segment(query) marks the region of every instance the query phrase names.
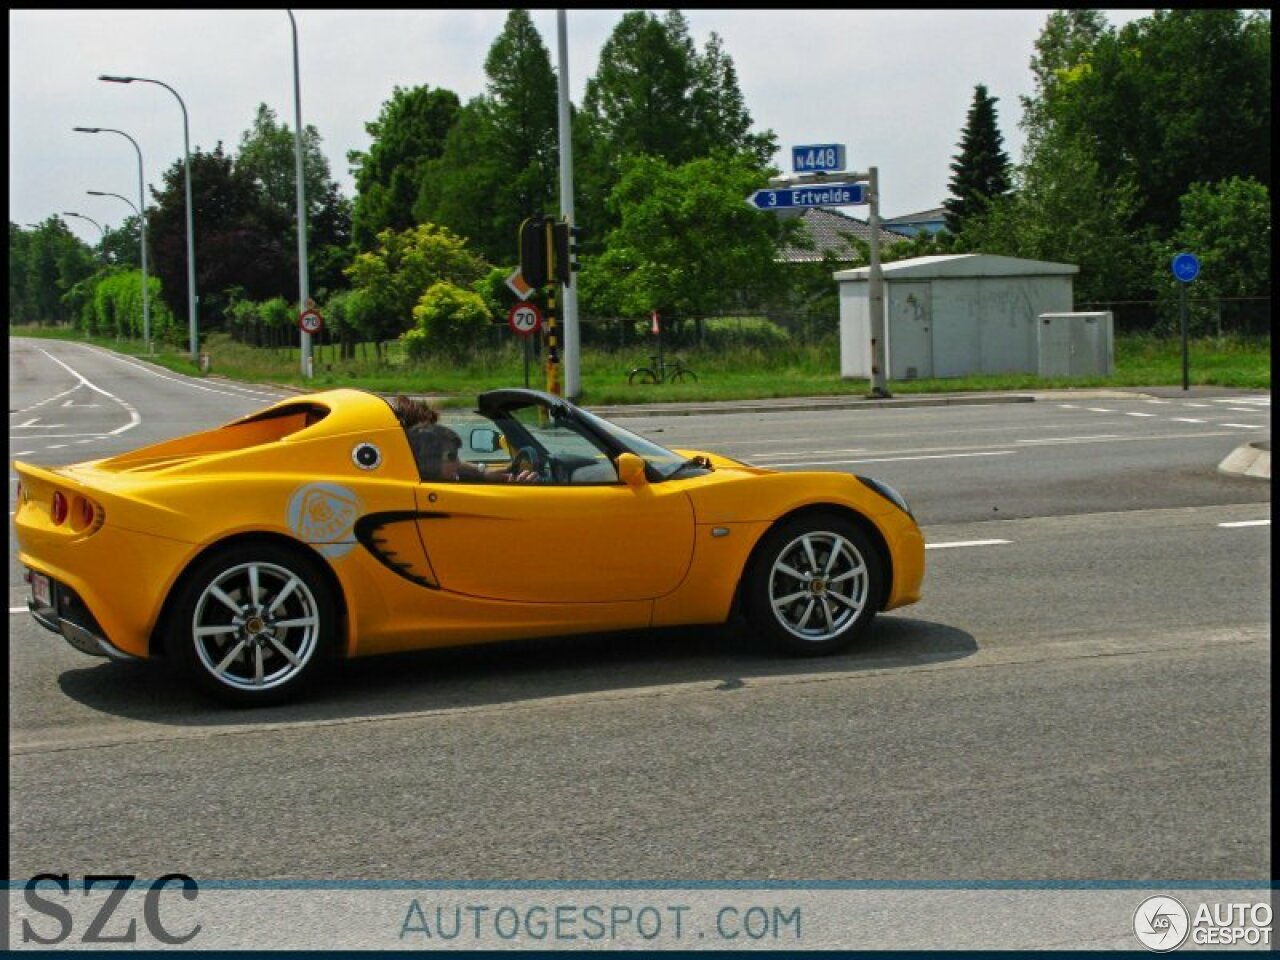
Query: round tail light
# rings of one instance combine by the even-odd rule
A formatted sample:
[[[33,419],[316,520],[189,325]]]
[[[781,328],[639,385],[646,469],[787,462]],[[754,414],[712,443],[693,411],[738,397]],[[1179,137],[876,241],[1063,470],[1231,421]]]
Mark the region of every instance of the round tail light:
[[[56,525],[60,525],[66,520],[68,513],[68,503],[67,499],[63,493],[59,491],[55,491],[52,498],[51,513],[52,522]]]

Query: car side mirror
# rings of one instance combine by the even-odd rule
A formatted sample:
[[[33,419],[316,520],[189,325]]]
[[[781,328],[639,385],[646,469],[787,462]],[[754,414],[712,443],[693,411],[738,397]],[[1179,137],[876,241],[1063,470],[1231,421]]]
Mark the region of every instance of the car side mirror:
[[[646,468],[645,461],[640,457],[632,453],[625,452],[620,454],[617,459],[617,468],[619,477],[623,483],[629,486],[641,486],[647,483]]]
[[[485,427],[477,427],[470,430],[469,445],[472,450],[483,453],[492,453],[500,450],[502,436],[499,431]]]

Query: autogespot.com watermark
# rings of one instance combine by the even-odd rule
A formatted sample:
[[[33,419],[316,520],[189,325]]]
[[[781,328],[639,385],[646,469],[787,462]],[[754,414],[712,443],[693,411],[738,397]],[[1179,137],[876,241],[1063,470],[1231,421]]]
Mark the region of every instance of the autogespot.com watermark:
[[[435,941],[469,941],[475,944],[525,941],[569,944],[576,941],[599,942],[637,941],[641,942],[714,940],[749,942],[798,943],[803,937],[803,911],[797,904],[728,904],[709,909],[685,903],[552,902],[529,904],[442,903],[412,898],[399,931],[399,940],[423,945]]]
[[[1272,907],[1267,902],[1201,902],[1191,911],[1178,899],[1171,896],[1160,895],[1149,897],[1138,906],[1133,919],[1134,932],[1142,945],[1155,952],[1169,952],[1189,943],[1202,946],[1234,946],[1267,947],[1271,946]]]

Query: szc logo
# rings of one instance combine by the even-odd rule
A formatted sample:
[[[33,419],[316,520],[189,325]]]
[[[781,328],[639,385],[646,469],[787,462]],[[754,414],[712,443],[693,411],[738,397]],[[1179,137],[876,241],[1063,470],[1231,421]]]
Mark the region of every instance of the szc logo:
[[[1185,941],[1189,930],[1190,918],[1185,908],[1177,899],[1166,896],[1153,896],[1144,901],[1135,912],[1133,920],[1134,933],[1144,946],[1155,952],[1167,952],[1177,948]]]

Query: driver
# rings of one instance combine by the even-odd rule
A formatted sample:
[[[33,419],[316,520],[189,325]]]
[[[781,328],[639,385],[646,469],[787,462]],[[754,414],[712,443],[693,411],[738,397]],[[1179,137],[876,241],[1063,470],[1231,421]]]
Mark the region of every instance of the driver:
[[[409,428],[407,434],[417,462],[421,479],[425,481],[438,481],[477,480],[491,482],[537,482],[540,478],[535,471],[528,469],[518,471],[508,470],[487,471],[484,465],[471,463],[460,459],[458,453],[462,441],[454,430],[437,422],[418,424]]]

